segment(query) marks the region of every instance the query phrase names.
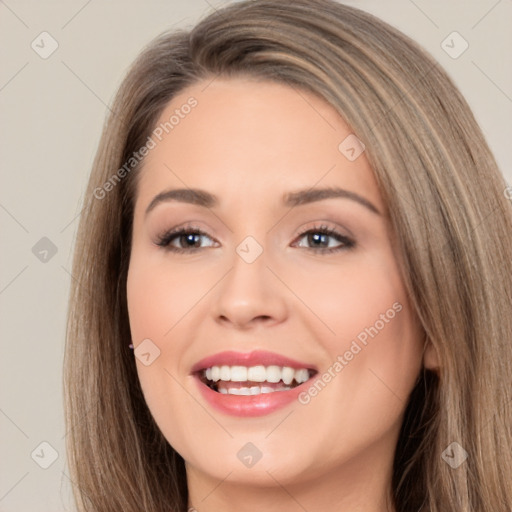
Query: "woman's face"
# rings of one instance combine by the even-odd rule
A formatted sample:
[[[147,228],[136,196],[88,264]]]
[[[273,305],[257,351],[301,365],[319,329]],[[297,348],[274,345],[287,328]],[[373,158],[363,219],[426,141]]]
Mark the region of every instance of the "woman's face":
[[[360,478],[390,478],[391,463],[405,406],[421,367],[423,344],[403,283],[389,228],[386,208],[363,150],[335,110],[317,96],[279,84],[239,78],[196,83],[173,99],[163,113],[141,173],[135,205],[132,248],[127,287],[129,316],[139,378],[149,409],[167,440],[185,458],[189,481],[216,482],[220,480],[257,485],[307,486],[307,482],[332,479],[347,482]],[[204,484],[204,495],[215,486]],[[168,233],[182,228],[187,234]]]

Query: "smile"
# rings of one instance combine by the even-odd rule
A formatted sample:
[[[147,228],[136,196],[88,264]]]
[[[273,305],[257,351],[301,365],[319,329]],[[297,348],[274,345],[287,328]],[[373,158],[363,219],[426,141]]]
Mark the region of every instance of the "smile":
[[[307,381],[313,376],[314,371],[306,368],[297,369],[287,366],[280,366],[274,365],[266,366],[260,365],[247,367],[245,366],[212,366],[202,371],[202,381],[211,389],[222,394],[243,395],[248,396],[290,390]]]
[[[304,363],[275,353],[264,351],[257,351],[246,353],[227,351],[205,358],[194,365],[191,372],[199,386],[202,395],[208,404],[223,413],[238,416],[257,416],[267,414],[286,406],[296,400],[298,395],[303,387],[317,372],[316,368]]]

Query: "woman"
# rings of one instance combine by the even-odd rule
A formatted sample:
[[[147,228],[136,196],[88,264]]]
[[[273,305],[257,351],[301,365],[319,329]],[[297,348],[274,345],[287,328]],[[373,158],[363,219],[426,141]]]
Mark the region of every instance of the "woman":
[[[92,171],[76,244],[65,363],[65,382],[69,460],[79,510],[96,511],[242,510],[493,511],[512,509],[512,361],[512,208],[504,193],[506,186],[471,111],[444,71],[409,38],[367,13],[326,0],[305,0],[284,3],[261,0],[235,3],[209,16],[189,32],[164,34],[147,47],[130,70],[117,94]]]

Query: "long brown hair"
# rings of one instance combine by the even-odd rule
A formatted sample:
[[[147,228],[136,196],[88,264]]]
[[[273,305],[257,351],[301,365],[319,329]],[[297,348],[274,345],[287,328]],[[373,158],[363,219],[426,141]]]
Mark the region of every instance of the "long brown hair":
[[[388,208],[403,265],[403,279],[425,334],[438,352],[441,368],[437,374],[423,369],[410,396],[395,455],[392,494],[397,512],[430,511],[494,512],[512,510],[512,205],[504,195],[506,184],[467,103],[441,67],[412,40],[368,13],[327,0],[299,0],[295,1],[251,0],[231,4],[201,21],[193,30],[162,34],[145,49],[128,72],[113,103],[91,173],[78,232],[73,265],[64,376],[68,463],[79,510],[101,512],[161,512],[186,510],[188,497],[184,462],[163,437],[145,403],[138,380],[133,354],[127,347],[131,340],[126,303],[126,278],[130,255],[133,204],[139,163],[125,165],[146,142],[166,104],[189,84],[214,78],[248,75],[313,92],[332,104],[362,142]],[[469,454],[467,460],[454,469],[441,455],[455,441]]]

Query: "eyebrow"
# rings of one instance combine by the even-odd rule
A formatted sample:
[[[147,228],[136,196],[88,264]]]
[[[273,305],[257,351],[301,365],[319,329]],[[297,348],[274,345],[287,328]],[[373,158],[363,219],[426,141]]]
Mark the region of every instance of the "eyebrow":
[[[288,193],[283,196],[283,205],[286,207],[292,207],[299,206],[327,199],[336,198],[348,199],[358,203],[377,215],[381,215],[378,209],[368,200],[356,193],[337,187],[330,187],[318,189],[306,189]],[[203,190],[185,188],[187,189],[171,189],[157,194],[152,200],[146,210],[145,215],[155,208],[158,204],[171,201],[181,202],[211,208],[218,206],[219,200],[217,196]]]

